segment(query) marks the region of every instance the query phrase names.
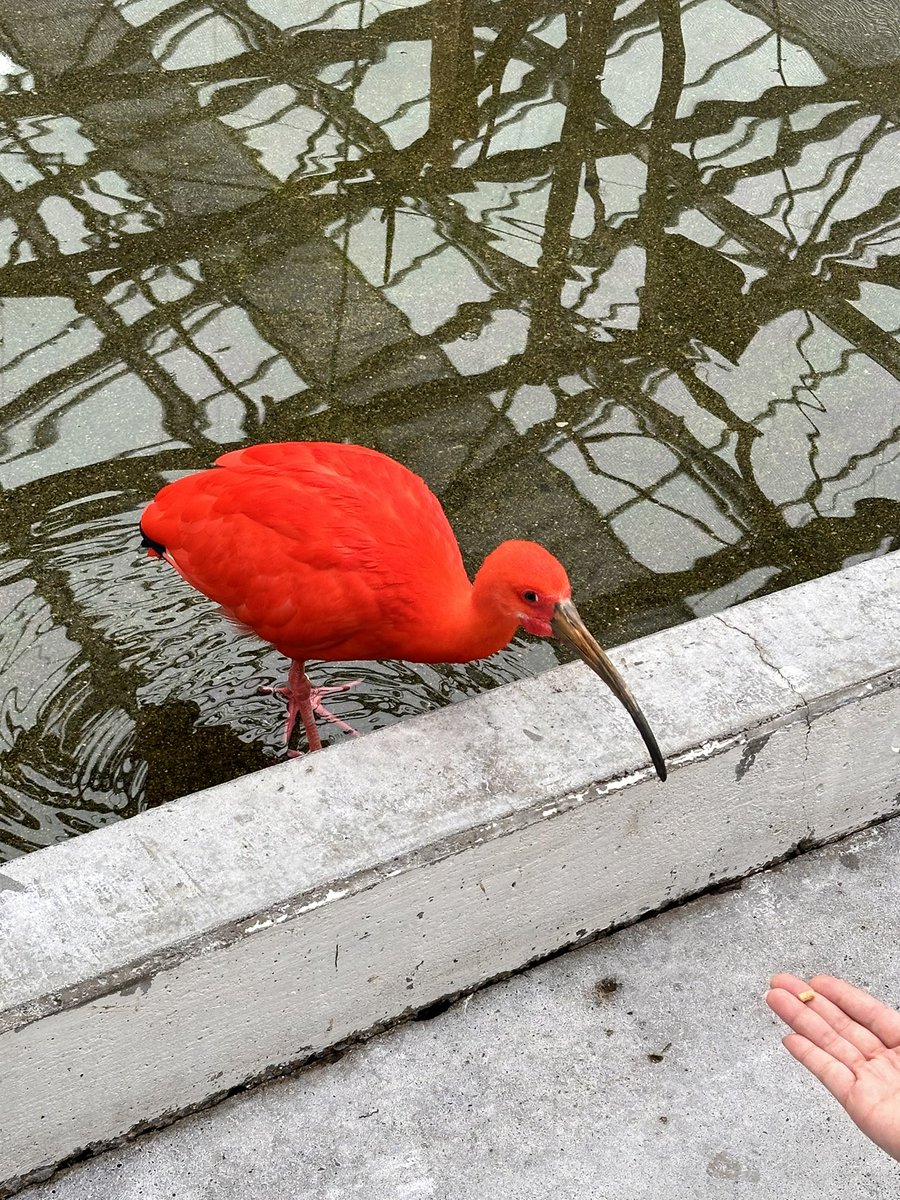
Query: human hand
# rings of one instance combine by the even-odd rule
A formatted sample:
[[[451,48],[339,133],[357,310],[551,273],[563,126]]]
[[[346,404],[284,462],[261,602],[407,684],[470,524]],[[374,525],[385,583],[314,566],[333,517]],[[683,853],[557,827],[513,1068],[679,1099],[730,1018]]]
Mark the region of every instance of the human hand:
[[[818,974],[807,983],[792,974],[775,975],[766,996],[767,1005],[794,1031],[783,1038],[783,1045],[831,1092],[864,1134],[895,1158],[900,1160],[900,1013],[839,978]],[[807,1003],[797,997],[809,989],[816,993]]]

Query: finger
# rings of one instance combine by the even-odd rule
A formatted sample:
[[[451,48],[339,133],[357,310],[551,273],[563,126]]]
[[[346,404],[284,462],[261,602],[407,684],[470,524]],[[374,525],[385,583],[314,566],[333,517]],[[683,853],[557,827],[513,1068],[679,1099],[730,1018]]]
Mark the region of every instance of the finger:
[[[778,973],[770,981],[770,988],[774,989],[778,988],[792,992],[794,995],[798,995],[811,989],[811,985],[802,978],[790,973]]]
[[[777,988],[769,991],[766,996],[767,1005],[796,1033],[808,1040],[847,1067],[855,1070],[864,1065],[866,1059],[857,1047],[834,1030],[823,1017],[787,990]]]
[[[814,998],[807,1003],[807,1007],[820,1016],[841,1036],[853,1045],[868,1059],[883,1053],[888,1046],[869,1028],[855,1020],[823,994],[816,992]]]
[[[855,1020],[840,1007],[814,987],[814,981],[809,983],[796,976],[783,972],[772,979],[772,988],[782,989],[803,1000],[811,1010],[817,1013],[839,1034],[859,1049],[864,1056],[870,1058],[882,1052],[886,1047],[885,1043],[869,1028]]]
[[[841,979],[825,975],[817,975],[810,982],[810,986],[833,1003],[860,1025],[866,1028],[887,1047],[900,1047],[900,1013],[879,1001],[863,990],[852,985]]]
[[[793,1057],[808,1069],[842,1105],[846,1106],[848,1095],[855,1080],[853,1072],[845,1065],[837,1061],[821,1048],[808,1039],[796,1033],[792,1033],[783,1038],[783,1043]]]

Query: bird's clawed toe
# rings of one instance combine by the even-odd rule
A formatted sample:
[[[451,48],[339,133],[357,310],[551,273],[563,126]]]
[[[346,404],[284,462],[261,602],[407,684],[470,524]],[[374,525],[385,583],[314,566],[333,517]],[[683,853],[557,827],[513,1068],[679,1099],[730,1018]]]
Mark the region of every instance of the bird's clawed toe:
[[[347,691],[357,686],[363,682],[361,678],[343,684],[315,687],[311,688],[311,693],[314,698],[314,702],[323,696]]]
[[[356,680],[351,683],[333,686],[312,688],[310,694],[310,702],[315,713],[331,723],[335,724],[344,732],[354,737],[359,736],[359,732],[349,724],[331,712],[322,702],[323,696],[348,690],[362,681]]]

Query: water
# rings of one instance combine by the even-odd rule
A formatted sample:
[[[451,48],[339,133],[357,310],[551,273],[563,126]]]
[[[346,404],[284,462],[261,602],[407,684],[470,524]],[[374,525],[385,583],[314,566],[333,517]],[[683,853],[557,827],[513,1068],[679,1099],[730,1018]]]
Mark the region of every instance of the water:
[[[900,519],[900,214],[898,106],[900,20],[881,0],[823,17],[805,0],[570,5],[476,0],[303,0],[7,1],[0,19],[0,617],[2,773],[0,777],[0,860],[278,760],[282,712],[255,688],[285,674],[277,654],[237,632],[137,545],[136,518],[161,484],[242,443],[300,438],[359,440],[394,455],[425,476],[444,502],[471,567],[504,536],[538,537],[567,563],[583,616],[608,646],[891,549]],[[333,707],[364,732],[555,663],[553,647],[522,637],[496,659],[462,668],[350,663],[327,670],[328,683],[366,675],[366,683]]]

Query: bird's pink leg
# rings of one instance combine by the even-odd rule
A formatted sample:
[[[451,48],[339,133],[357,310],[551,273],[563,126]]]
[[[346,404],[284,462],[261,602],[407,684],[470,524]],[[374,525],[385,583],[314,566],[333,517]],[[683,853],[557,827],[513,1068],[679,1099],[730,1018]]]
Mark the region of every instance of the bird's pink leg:
[[[321,742],[315,723],[315,715],[318,714],[353,736],[358,736],[358,731],[329,711],[322,702],[322,696],[349,690],[361,681],[356,680],[340,685],[321,687],[312,687],[306,675],[304,661],[292,660],[287,686],[275,688],[263,686],[257,690],[262,694],[274,694],[284,696],[289,703],[285,727],[285,744],[289,744],[297,716],[302,718],[310,752],[321,749]],[[288,750],[290,756],[296,756],[299,752]]]
[[[309,752],[313,752],[321,749],[321,742],[316,725],[311,697],[312,689],[305,672],[305,665],[302,661],[292,660],[287,687],[283,690],[288,702],[287,715],[285,727],[285,743],[288,748],[298,713],[302,719],[307,738]]]

